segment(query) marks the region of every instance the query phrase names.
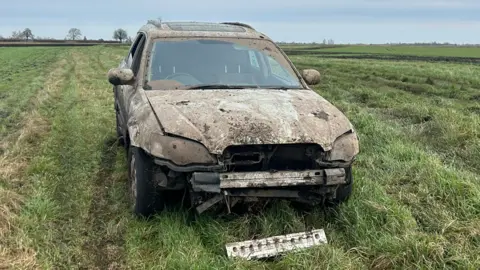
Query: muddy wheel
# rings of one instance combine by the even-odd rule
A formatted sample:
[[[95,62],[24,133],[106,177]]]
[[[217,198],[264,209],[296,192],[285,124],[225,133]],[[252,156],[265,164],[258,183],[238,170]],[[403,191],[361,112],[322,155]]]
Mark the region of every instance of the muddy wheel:
[[[346,179],[348,184],[341,186],[336,190],[336,198],[332,200],[332,203],[337,205],[348,200],[350,197],[352,192],[353,182],[352,168],[350,167],[345,169],[346,175]]]
[[[153,181],[152,169],[154,164],[151,158],[145,154],[143,150],[130,145],[128,153],[129,175],[129,195],[131,204],[131,208],[134,214],[141,217],[149,217],[163,209],[163,192],[157,189]]]

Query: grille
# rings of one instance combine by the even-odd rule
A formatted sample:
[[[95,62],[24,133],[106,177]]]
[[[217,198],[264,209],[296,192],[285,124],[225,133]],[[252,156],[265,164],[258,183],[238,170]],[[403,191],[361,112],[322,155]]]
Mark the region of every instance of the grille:
[[[263,171],[301,170],[318,169],[318,166],[315,160],[324,154],[320,146],[316,144],[283,144],[281,145],[246,145],[230,146],[226,148],[220,158],[223,162],[227,171],[234,172]]]

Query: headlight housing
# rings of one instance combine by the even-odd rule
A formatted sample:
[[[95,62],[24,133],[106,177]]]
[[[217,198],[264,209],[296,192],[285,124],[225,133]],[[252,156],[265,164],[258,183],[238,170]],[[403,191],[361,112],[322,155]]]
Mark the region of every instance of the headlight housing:
[[[165,159],[170,161],[177,165],[202,164],[216,164],[217,162],[216,158],[211,155],[206,147],[200,143],[195,141],[183,138],[168,136],[162,136],[152,138],[150,152],[153,156]]]
[[[327,156],[327,160],[332,161],[351,161],[359,152],[359,144],[358,137],[353,129],[338,137],[334,142],[332,146],[332,149]]]

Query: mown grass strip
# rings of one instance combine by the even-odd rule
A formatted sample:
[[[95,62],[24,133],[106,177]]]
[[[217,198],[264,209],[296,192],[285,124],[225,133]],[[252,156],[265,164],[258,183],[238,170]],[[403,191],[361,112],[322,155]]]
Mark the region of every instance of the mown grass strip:
[[[41,149],[31,163],[28,170],[28,179],[32,186],[31,191],[21,214],[22,224],[32,242],[32,247],[37,251],[40,264],[46,268],[94,267],[107,268],[112,263],[121,264],[121,231],[124,213],[118,210],[123,198],[119,190],[122,186],[115,182],[113,162],[116,151],[113,129],[114,118],[111,103],[111,95],[103,72],[94,68],[94,57],[103,47],[97,47],[93,49],[77,48],[71,50],[68,56],[69,70],[64,79],[65,83],[57,108],[52,114],[52,128],[49,138],[42,144]]]
[[[49,66],[58,59],[58,55],[62,55],[64,49],[44,48],[0,48],[0,74],[3,74],[0,78],[0,137],[6,136],[10,133],[21,128],[19,125],[22,121],[22,112],[28,111],[31,98],[35,96],[40,91],[44,91],[44,83],[49,70],[44,68]]]
[[[37,267],[36,252],[29,246],[29,239],[19,221],[18,214],[25,200],[27,184],[24,180],[24,171],[36,151],[40,143],[48,134],[50,126],[46,113],[49,109],[54,107],[55,99],[61,86],[60,79],[63,75],[66,64],[65,60],[53,61],[62,58],[64,51],[59,51],[56,57],[51,57],[54,52],[47,50],[38,50],[36,51],[28,51],[27,56],[37,60],[46,58],[50,61],[37,62],[45,66],[39,66],[35,64],[36,68],[29,71],[29,76],[24,77],[19,85],[25,88],[17,90],[5,84],[1,86],[2,92],[6,89],[11,92],[6,93],[8,102],[0,103],[5,104],[13,101],[17,103],[3,108],[9,111],[8,115],[18,119],[18,123],[8,128],[2,125],[4,131],[8,130],[11,134],[2,138],[1,143],[3,150],[0,155],[0,268],[17,268],[28,269]],[[1,80],[8,81],[13,81],[16,77],[15,56],[22,59],[23,55],[8,54],[2,61],[12,60],[15,64],[11,65],[6,61],[2,67],[13,69]],[[1,52],[16,52],[16,50],[6,50]],[[38,86],[42,81],[44,85]],[[26,59],[27,63],[32,59]]]

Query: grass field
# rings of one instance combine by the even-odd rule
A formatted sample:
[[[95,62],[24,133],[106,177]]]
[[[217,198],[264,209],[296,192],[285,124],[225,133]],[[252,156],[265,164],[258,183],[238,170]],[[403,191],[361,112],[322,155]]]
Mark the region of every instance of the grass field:
[[[376,45],[370,46],[366,45],[357,45],[353,46],[341,45],[284,45],[283,47],[286,52],[291,55],[300,55],[313,56],[325,58],[362,59],[408,61],[422,61],[437,62],[441,61],[445,62],[462,63],[480,63],[480,47],[431,46],[414,46],[404,45],[400,46],[386,45]]]
[[[337,209],[319,209],[304,213],[283,202],[278,202],[260,214],[224,217],[205,215],[195,222],[187,223],[187,211],[180,209],[170,209],[150,221],[137,220],[128,212],[125,152],[115,142],[115,125],[112,89],[106,80],[106,71],[117,64],[127,51],[125,47],[80,47],[74,48],[0,48],[0,69],[3,75],[0,79],[0,193],[0,268],[51,269],[309,269],[480,269],[480,65],[458,63],[324,58],[314,54],[292,54],[292,59],[298,68],[318,68],[323,75],[321,84],[315,87],[316,91],[344,111],[355,126],[360,137],[361,153],[354,168],[355,185],[352,198]],[[306,230],[310,228],[324,228],[330,244],[303,252],[288,255],[278,260],[249,262],[227,259],[223,247],[226,242],[245,240],[253,236],[263,237]],[[458,56],[464,53],[455,51],[448,56]]]

